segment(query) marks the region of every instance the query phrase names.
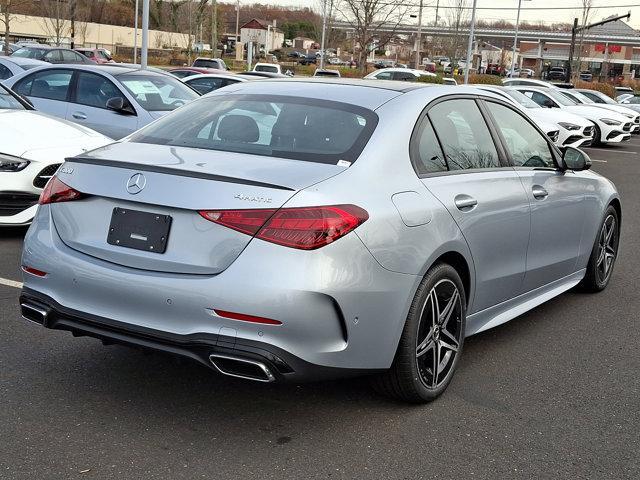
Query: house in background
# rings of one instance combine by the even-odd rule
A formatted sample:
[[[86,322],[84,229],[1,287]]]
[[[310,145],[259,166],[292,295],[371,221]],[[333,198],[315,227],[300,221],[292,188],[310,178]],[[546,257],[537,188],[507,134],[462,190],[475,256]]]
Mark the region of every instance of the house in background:
[[[284,41],[284,33],[276,27],[274,19],[273,23],[263,20],[253,19],[241,26],[240,31],[240,40],[245,45],[252,41],[259,48],[263,48],[268,51],[276,50],[282,48]]]
[[[297,49],[307,50],[312,49],[313,49],[315,44],[316,44],[315,40],[312,39],[307,37],[297,37],[293,39],[293,47]]]

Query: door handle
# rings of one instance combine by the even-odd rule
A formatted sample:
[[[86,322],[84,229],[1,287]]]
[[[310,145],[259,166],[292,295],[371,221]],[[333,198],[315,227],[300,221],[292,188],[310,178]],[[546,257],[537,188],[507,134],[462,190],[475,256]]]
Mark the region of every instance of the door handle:
[[[541,186],[537,185],[534,185],[532,189],[533,195],[535,198],[541,200],[545,198],[549,195],[548,191]]]
[[[87,119],[87,115],[81,112],[74,112],[72,115],[73,118],[80,120],[85,120]]]
[[[478,203],[476,199],[468,195],[464,194],[460,194],[455,197],[454,200],[455,205],[459,210],[464,211],[469,211],[475,208]]]

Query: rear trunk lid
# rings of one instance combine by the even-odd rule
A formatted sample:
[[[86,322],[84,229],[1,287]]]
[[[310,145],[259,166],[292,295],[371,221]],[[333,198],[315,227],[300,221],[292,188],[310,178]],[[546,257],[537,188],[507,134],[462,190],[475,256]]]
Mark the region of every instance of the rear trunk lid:
[[[128,267],[168,273],[215,274],[222,272],[239,256],[250,240],[250,236],[206,220],[198,214],[198,210],[210,210],[279,208],[300,190],[342,172],[345,168],[334,165],[190,148],[123,142],[110,145],[82,156],[69,159],[58,173],[59,180],[88,196],[82,200],[52,204],[51,209],[55,227],[63,242],[71,248],[100,259]],[[108,243],[111,227],[122,233],[122,210],[132,213],[143,212],[160,217],[171,216],[171,223],[164,253]],[[125,231],[128,236],[123,242],[146,248],[145,233],[134,228]]]

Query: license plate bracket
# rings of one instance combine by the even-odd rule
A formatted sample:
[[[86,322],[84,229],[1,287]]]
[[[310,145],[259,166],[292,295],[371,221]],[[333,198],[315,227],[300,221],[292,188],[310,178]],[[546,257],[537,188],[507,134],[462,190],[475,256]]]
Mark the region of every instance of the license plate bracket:
[[[165,253],[170,230],[172,222],[172,217],[168,215],[153,213],[115,207],[113,210],[107,238],[107,243],[111,245],[130,248],[138,250],[147,251],[160,254]]]

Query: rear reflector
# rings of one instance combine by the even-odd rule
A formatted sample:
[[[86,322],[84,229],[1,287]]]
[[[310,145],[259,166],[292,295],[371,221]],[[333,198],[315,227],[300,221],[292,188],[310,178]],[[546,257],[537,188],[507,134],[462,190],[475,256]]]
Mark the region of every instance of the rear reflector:
[[[353,230],[368,219],[368,213],[363,209],[354,205],[335,205],[331,206],[282,208],[278,210],[270,209],[229,210],[213,211],[200,211],[199,214],[208,220],[256,237],[262,240],[293,248],[308,250],[320,248],[338,239]]]
[[[45,272],[31,267],[25,266],[24,265],[21,267],[24,272],[40,277],[44,277],[48,274]]]
[[[83,194],[70,187],[60,180],[54,175],[46,185],[41,195],[38,203],[41,205],[55,203],[77,200],[83,197]]]
[[[254,323],[266,324],[271,325],[280,325],[283,323],[281,321],[255,316],[238,313],[219,310],[215,309],[215,314],[221,317],[230,319],[244,321]]]

